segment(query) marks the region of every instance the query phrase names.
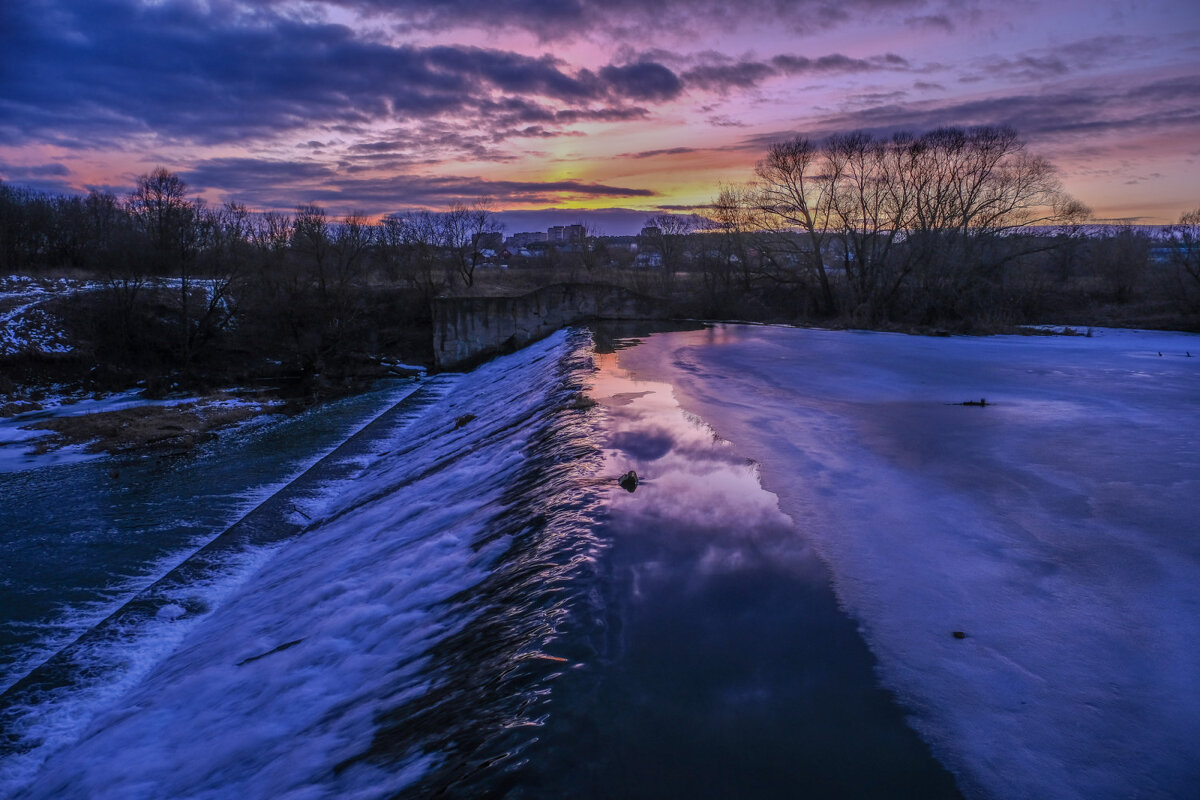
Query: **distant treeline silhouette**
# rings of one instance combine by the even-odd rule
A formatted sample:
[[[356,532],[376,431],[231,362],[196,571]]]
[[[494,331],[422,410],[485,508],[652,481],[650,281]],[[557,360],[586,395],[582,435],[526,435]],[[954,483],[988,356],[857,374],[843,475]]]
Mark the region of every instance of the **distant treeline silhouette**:
[[[116,383],[137,376],[158,386],[280,378],[308,391],[321,391],[373,373],[382,357],[429,360],[430,298],[442,293],[519,293],[562,280],[606,281],[661,298],[680,316],[984,332],[1024,323],[1125,324],[1196,329],[1200,302],[1200,208],[1155,237],[1135,225],[1090,225],[1088,209],[1063,191],[1050,162],[1033,155],[1013,130],[980,126],[878,138],[862,131],[818,140],[800,137],[772,145],[746,185],[719,187],[714,203],[692,215],[653,215],[640,237],[597,237],[534,249],[493,252],[499,225],[485,204],[392,215],[374,223],[356,215],[332,220],[317,206],[301,206],[293,214],[257,213],[236,202],[214,207],[190,196],[183,179],[162,167],[142,176],[126,198],[95,190],[85,196],[54,196],[0,183],[0,271],[6,274],[71,274],[98,282],[97,289],[62,299],[58,311],[80,345],[74,355],[53,359],[61,369],[99,362]]]

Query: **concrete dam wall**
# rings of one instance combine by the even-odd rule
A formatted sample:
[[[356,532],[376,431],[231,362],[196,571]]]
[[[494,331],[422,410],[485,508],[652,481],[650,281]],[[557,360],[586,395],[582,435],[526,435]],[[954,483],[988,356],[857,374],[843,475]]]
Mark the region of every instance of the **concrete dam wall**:
[[[591,320],[651,320],[665,318],[663,301],[615,286],[596,284],[567,283],[548,286],[519,297],[444,297],[433,300],[434,352],[436,369],[443,370],[467,367],[495,355],[516,350],[542,338],[565,326]]]

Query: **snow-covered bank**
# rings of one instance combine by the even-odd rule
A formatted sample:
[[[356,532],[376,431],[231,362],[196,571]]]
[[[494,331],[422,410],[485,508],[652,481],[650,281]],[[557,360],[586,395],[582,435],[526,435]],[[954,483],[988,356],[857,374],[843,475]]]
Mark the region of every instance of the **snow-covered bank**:
[[[762,465],[763,484],[779,495],[782,509],[810,534],[834,572],[840,599],[861,624],[884,675],[915,713],[915,724],[973,797],[1081,800],[1185,797],[1200,784],[1200,697],[1193,686],[1200,664],[1200,549],[1195,518],[1200,476],[1200,336],[1096,329],[1091,337],[927,338],[888,334],[720,325],[708,331],[660,334],[621,354],[622,364],[640,378],[671,382],[685,406]],[[986,407],[960,405],[986,398]]]
[[[62,278],[50,279],[11,275],[0,277],[0,357],[26,351],[49,353],[68,353],[72,348],[59,320],[46,312],[41,306],[50,300],[82,292],[93,291],[102,288],[103,283]]]
[[[547,682],[561,665],[546,655],[565,611],[567,580],[587,568],[595,545],[586,523],[594,502],[588,471],[600,458],[588,443],[582,411],[567,409],[578,393],[567,359],[581,341],[562,334],[454,380],[443,398],[412,421],[403,440],[388,442],[355,479],[338,486],[330,505],[305,509],[317,519],[303,535],[280,550],[215,612],[185,634],[171,655],[102,712],[20,789],[22,797],[386,797],[457,759],[515,757],[535,722]],[[469,768],[448,768],[448,780],[462,781]],[[439,660],[437,651],[451,642],[453,660]]]

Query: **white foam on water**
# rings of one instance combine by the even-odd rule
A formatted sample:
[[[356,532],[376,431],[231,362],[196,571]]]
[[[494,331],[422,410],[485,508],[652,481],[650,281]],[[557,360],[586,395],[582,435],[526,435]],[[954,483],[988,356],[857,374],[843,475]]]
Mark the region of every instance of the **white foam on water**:
[[[257,571],[271,556],[275,547],[262,547],[244,551],[227,564],[227,571],[219,580],[194,583],[163,607],[184,609],[182,614],[167,613],[137,628],[135,641],[116,642],[104,641],[80,651],[76,659],[94,673],[103,673],[107,678],[90,682],[67,693],[41,698],[35,706],[14,709],[17,713],[9,733],[25,737],[36,743],[29,751],[0,761],[0,795],[8,796],[32,779],[50,754],[77,740],[99,709],[109,707],[139,682],[153,668],[175,649],[203,616],[189,616],[185,608],[208,609],[221,605],[234,589]],[[97,787],[93,796],[104,796],[103,787]]]
[[[37,666],[118,610],[133,597],[155,583],[209,543],[227,526],[244,517],[266,500],[288,486],[319,462],[329,457],[341,442],[336,443],[294,464],[290,472],[279,480],[253,487],[239,493],[221,529],[202,529],[184,545],[143,564],[130,574],[113,576],[114,580],[96,601],[63,606],[52,618],[35,624],[40,632],[36,641],[26,648],[22,658],[0,670],[0,693]],[[317,485],[311,493],[294,496],[288,522],[305,527],[339,496],[347,481],[326,480]],[[434,394],[445,392],[454,377],[448,376],[426,384],[402,384],[380,394],[380,409],[385,410],[402,401],[422,386]],[[37,468],[71,462],[69,453],[59,461],[52,457],[67,451],[82,450],[81,446],[35,456]],[[259,436],[271,423],[253,419],[237,426],[238,435]],[[400,425],[376,443],[378,447],[396,446],[403,441],[407,425]],[[100,403],[134,404],[135,391],[101,398]],[[366,420],[346,430],[343,441],[356,435],[379,416],[377,411]],[[160,528],[189,527],[187,519],[161,521]],[[340,459],[339,464],[366,464],[363,456]],[[247,574],[233,569],[225,578],[235,582],[245,578]],[[79,460],[98,458],[104,454],[79,453]],[[4,449],[0,446],[0,472],[4,471]],[[112,655],[108,661],[121,658]]]
[[[886,682],[912,711],[914,724],[972,797],[1078,800],[1185,797],[1200,784],[1200,695],[1194,688],[1200,662],[1200,545],[1195,517],[1200,484],[1200,335],[1095,329],[1091,337],[938,338],[764,327],[720,326],[708,331],[656,335],[620,356],[638,378],[672,382],[683,404],[762,465],[762,481],[828,560],[842,604],[859,620]],[[962,406],[985,398],[988,406]]]
[[[337,485],[321,519],[238,586],[218,610],[202,619],[133,686],[122,685],[90,712],[90,723],[46,747],[56,751],[0,786],[32,798],[386,797],[398,792],[438,762],[438,753],[402,752],[386,770],[357,758],[370,747],[378,713],[428,689],[423,654],[465,622],[443,612],[449,599],[485,578],[501,547],[474,548],[523,462],[522,454],[536,426],[526,424],[561,378],[556,367],[567,346],[565,333],[459,378],[443,379],[446,395],[414,420],[404,441],[397,441],[354,481]],[[169,631],[188,617],[161,623]]]

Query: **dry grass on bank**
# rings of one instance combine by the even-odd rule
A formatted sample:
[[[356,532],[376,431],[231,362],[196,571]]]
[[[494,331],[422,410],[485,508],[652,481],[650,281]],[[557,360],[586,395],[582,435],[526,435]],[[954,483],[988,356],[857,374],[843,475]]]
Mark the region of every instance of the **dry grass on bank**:
[[[35,443],[34,452],[43,453],[68,445],[86,445],[87,452],[127,453],[136,451],[187,452],[200,443],[216,438],[217,432],[257,416],[280,410],[276,404],[254,403],[229,404],[223,401],[198,401],[171,406],[141,406],[110,411],[38,420],[26,427],[30,429],[47,430],[52,432]]]

